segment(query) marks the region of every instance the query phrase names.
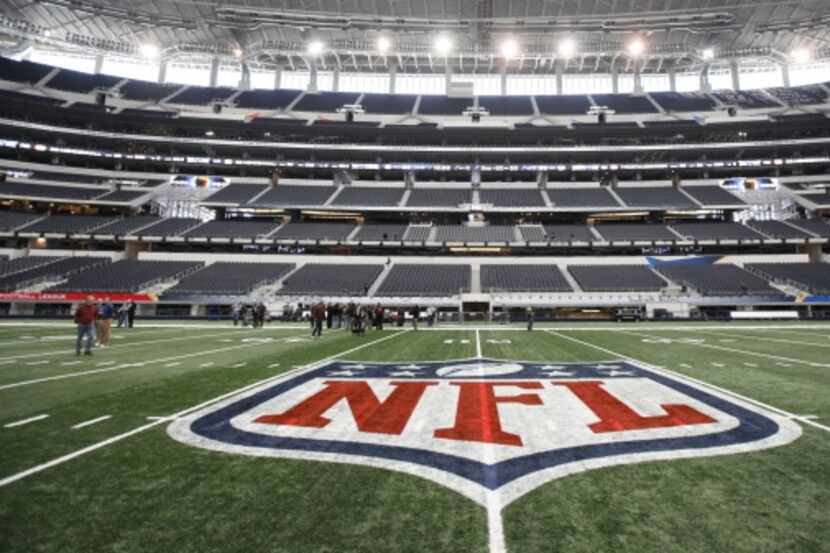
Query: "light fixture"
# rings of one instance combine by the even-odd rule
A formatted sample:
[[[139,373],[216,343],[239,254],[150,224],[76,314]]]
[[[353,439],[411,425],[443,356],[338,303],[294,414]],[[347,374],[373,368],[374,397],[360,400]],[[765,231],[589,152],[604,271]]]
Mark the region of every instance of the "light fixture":
[[[142,57],[150,59],[153,59],[158,57],[160,53],[160,49],[157,45],[153,44],[146,43],[139,46],[139,51]]]
[[[706,48],[701,52],[701,56],[703,60],[711,60],[715,57],[715,53],[713,49],[711,48]]]
[[[386,36],[382,36],[377,39],[377,48],[378,52],[383,53],[388,52],[391,48],[392,44],[389,38],[385,37]]]
[[[237,47],[238,48],[234,48],[233,53],[236,58],[242,58],[243,54],[243,50],[241,48]]]
[[[799,64],[803,64],[809,62],[812,58],[812,53],[809,49],[805,48],[799,48],[791,52],[791,56],[794,61]]]
[[[628,44],[627,50],[630,55],[636,57],[641,55],[645,50],[646,46],[643,40],[639,38],[636,38]]]
[[[505,59],[509,59],[513,58],[517,56],[519,52],[519,48],[518,44],[516,40],[512,39],[507,39],[502,43],[500,47],[500,51],[502,55]]]
[[[435,40],[434,46],[437,53],[441,55],[447,55],[453,48],[453,42],[449,37],[444,35],[439,35]]]
[[[321,41],[317,40],[313,40],[308,44],[307,49],[308,54],[312,56],[319,56],[323,53],[325,46]]]
[[[559,44],[558,51],[559,55],[565,58],[569,58],[573,56],[576,52],[577,45],[574,39],[570,38],[564,38]]]

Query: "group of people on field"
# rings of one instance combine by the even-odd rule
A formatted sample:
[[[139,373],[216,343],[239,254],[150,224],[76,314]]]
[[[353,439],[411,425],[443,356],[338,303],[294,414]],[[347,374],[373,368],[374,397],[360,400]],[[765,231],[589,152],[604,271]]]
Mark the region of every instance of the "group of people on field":
[[[76,309],[74,315],[74,321],[77,327],[77,332],[75,348],[77,355],[81,355],[82,349],[85,355],[92,355],[93,344],[103,349],[109,347],[111,339],[112,322],[117,319],[117,326],[133,328],[136,311],[136,304],[128,300],[116,308],[108,297],[97,303],[94,296],[89,295]]]
[[[262,301],[255,304],[235,304],[232,308],[232,317],[234,326],[242,325],[244,327],[251,326],[254,328],[262,328],[267,321],[268,317],[268,309]]]
[[[356,335],[364,335],[369,328],[384,330],[384,322],[390,320],[402,327],[408,313],[413,329],[417,330],[419,321],[423,316],[430,328],[437,321],[438,313],[437,308],[429,307],[423,313],[418,305],[405,309],[389,311],[379,303],[373,306],[358,304],[352,302],[345,304],[325,304],[322,300],[310,305],[310,319],[313,336],[317,337],[322,335],[324,325],[327,329],[335,329],[346,328]],[[293,314],[298,310],[302,317],[302,304],[296,310],[287,305],[284,313]],[[288,320],[300,320],[289,316]]]

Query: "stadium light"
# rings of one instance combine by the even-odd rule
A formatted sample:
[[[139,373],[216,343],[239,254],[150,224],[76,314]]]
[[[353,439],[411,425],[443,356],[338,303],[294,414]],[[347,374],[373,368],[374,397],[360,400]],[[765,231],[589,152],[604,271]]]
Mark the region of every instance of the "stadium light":
[[[629,43],[627,48],[628,52],[631,56],[636,57],[640,56],[645,50],[646,46],[643,40],[639,38],[636,38]]]
[[[500,45],[500,51],[502,55],[505,59],[509,59],[513,58],[517,56],[519,52],[519,46],[515,39],[507,39]]]
[[[703,60],[712,60],[715,56],[714,50],[711,48],[707,48],[702,51],[701,54]]]
[[[558,51],[559,55],[565,58],[569,58],[573,56],[576,52],[577,46],[575,40],[570,38],[564,38],[559,44]]]
[[[140,44],[139,51],[142,57],[149,59],[154,59],[160,56],[160,50],[158,46],[154,44]]]
[[[806,48],[800,48],[795,50],[791,54],[791,56],[794,61],[799,64],[803,64],[809,62],[812,58],[812,54],[810,50]]]
[[[388,52],[391,48],[392,44],[390,39],[384,36],[380,36],[377,41],[377,48],[378,52],[383,53]]]
[[[239,59],[242,58],[243,54],[243,53],[242,49],[237,47],[238,48],[234,48],[233,53],[235,57]]]
[[[325,48],[324,43],[318,40],[314,40],[309,43],[307,47],[307,51],[309,55],[314,56],[320,56],[323,52]]]
[[[438,54],[443,55],[447,55],[453,48],[453,43],[451,39],[447,36],[441,35],[436,38],[435,43],[435,49]]]

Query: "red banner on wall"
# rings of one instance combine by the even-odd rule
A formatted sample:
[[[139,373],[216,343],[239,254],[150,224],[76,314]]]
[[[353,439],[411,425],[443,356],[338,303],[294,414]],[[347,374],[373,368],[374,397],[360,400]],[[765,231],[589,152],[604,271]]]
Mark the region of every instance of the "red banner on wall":
[[[127,301],[131,301],[135,303],[155,303],[159,298],[153,294],[91,292],[8,292],[6,293],[0,293],[0,302],[33,302],[56,303],[72,303],[84,301],[87,297],[91,296],[98,302],[108,299],[111,303],[123,303]]]

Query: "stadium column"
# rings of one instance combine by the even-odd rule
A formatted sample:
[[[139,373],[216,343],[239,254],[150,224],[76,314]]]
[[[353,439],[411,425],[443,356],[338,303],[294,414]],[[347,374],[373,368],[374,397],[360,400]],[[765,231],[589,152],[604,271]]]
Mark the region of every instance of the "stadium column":
[[[739,65],[737,59],[732,59],[729,64],[732,87],[733,91],[740,91],[740,82]]]
[[[641,72],[642,68],[641,62],[635,61],[633,65],[634,67],[634,72],[633,76],[634,80],[634,94],[643,94],[642,76]]]
[[[396,81],[398,69],[398,65],[394,64],[390,64],[389,71],[389,91],[388,89],[389,94],[396,94]]]
[[[340,86],[340,67],[334,67],[332,73],[332,92],[339,92]]]
[[[167,60],[163,60],[159,63],[159,67],[157,81],[160,84],[164,84],[166,80],[166,75],[168,63]]]
[[[507,78],[508,78],[507,74],[508,64],[507,60],[502,60],[500,68],[500,94],[503,96],[507,95]]]
[[[309,82],[307,90],[309,92],[318,92],[318,70],[316,60],[311,59],[309,66]]]
[[[611,69],[612,91],[615,95],[619,93],[619,75],[618,68],[614,64]]]
[[[444,95],[448,94],[451,86],[452,78],[452,68],[449,61],[448,56],[445,60],[445,90]]]
[[[709,64],[705,64],[702,69],[700,75],[700,92],[705,93],[711,92],[711,85],[709,81]]]
[[[671,92],[676,92],[677,88],[676,69],[673,67],[668,70],[669,83],[669,87]]]
[[[555,65],[556,95],[562,95],[564,90],[563,80],[564,78],[564,60],[556,60]]]
[[[214,56],[211,60],[210,75],[209,87],[216,87],[218,82],[218,76],[220,61],[218,56]]]
[[[780,67],[782,78],[782,83],[783,87],[789,87],[791,86],[790,82],[790,78],[789,65],[785,63],[781,63]]]
[[[284,69],[282,65],[275,65],[274,84],[274,89],[280,89],[281,85],[283,70]]]
[[[94,74],[99,75],[97,74],[101,74],[103,65],[104,57],[101,53],[95,56]]]

